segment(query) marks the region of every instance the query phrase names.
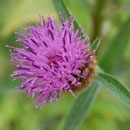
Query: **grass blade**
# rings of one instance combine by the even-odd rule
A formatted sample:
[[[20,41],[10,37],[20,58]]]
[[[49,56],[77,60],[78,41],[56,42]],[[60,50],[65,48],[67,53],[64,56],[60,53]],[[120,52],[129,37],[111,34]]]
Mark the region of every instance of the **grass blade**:
[[[62,15],[65,19],[69,18],[71,13],[69,11],[64,1],[65,0],[52,0],[55,8],[57,12],[57,13],[59,16],[60,18],[60,12]],[[76,31],[79,27],[79,26],[76,20],[75,19],[74,24],[75,29]]]
[[[96,81],[97,79],[99,83],[103,85],[103,87],[104,87],[114,95],[118,98],[125,104],[129,107],[130,107],[130,92],[126,87],[113,77],[108,74],[104,73],[99,73],[96,79]]]
[[[65,123],[62,130],[76,130],[80,127],[79,126],[83,120],[84,120],[88,113],[95,98],[97,94],[99,88],[98,84],[99,85],[97,82],[93,82],[93,83],[89,88],[82,92],[72,106],[72,107],[67,117],[66,118]]]

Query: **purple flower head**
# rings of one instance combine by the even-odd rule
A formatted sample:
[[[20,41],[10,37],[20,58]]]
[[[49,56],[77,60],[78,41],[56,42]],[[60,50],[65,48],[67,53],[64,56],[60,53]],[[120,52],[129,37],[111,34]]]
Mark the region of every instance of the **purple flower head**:
[[[90,71],[89,67],[93,60],[94,53],[90,51],[90,46],[89,39],[87,35],[83,37],[82,29],[78,29],[77,31],[74,31],[74,20],[70,15],[70,19],[66,20],[62,19],[62,24],[60,27],[50,16],[46,22],[43,17],[44,16],[40,16],[41,22],[40,20],[40,25],[36,25],[34,26],[28,25],[26,30],[22,30],[22,33],[17,33],[20,37],[16,40],[23,45],[23,48],[14,47],[10,46],[11,50],[11,59],[14,65],[17,70],[13,72],[12,77],[16,79],[22,79],[23,81],[20,89],[28,94],[29,96],[36,97],[37,106],[40,107],[44,105],[45,103],[49,102],[58,101],[60,98],[62,92],[68,92],[75,96],[73,92],[76,88],[80,88],[82,85],[82,81],[84,82],[88,77],[90,75]]]

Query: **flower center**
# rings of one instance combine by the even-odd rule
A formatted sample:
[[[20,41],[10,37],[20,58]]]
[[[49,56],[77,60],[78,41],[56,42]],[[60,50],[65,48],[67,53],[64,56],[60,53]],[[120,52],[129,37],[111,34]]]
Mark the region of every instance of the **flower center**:
[[[46,64],[48,64],[50,68],[55,67],[55,68],[59,68],[59,63],[62,62],[63,62],[63,60],[61,56],[55,55],[53,56],[49,56],[48,59],[48,63]]]

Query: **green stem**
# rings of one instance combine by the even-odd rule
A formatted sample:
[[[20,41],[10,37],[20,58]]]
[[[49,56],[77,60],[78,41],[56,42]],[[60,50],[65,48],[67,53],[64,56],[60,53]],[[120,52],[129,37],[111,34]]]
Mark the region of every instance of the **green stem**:
[[[92,37],[92,41],[98,37],[100,37],[102,25],[103,19],[103,11],[106,0],[96,0],[95,4],[95,8],[92,13],[93,28],[93,30],[92,35],[93,33]]]

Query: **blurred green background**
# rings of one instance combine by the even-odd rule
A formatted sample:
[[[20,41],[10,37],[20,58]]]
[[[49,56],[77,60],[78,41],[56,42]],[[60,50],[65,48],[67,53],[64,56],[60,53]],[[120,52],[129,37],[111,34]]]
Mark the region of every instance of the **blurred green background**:
[[[21,81],[13,81],[10,75],[14,69],[11,65],[9,60],[10,60],[9,50],[4,45],[17,45],[16,41],[17,37],[14,32],[20,31],[21,27],[25,27],[27,22],[32,23],[39,22],[39,14],[46,17],[49,15],[53,17],[58,22],[58,17],[54,8],[53,3],[51,0],[9,0],[0,0],[0,130],[59,130],[61,127],[66,115],[72,104],[75,99],[69,94],[63,94],[60,101],[57,103],[49,104],[45,105],[42,109],[36,109],[35,107],[34,100],[27,96],[18,89]],[[101,37],[102,42],[100,48],[98,49],[97,56],[98,62],[104,70],[112,74],[125,84],[130,89],[130,34],[130,0],[65,0],[66,4],[68,8],[74,16],[74,17],[80,24],[84,29],[85,33],[89,35],[92,42],[96,37]],[[101,89],[89,115],[81,126],[79,130],[130,130],[130,109],[128,108],[108,92],[102,88]]]

